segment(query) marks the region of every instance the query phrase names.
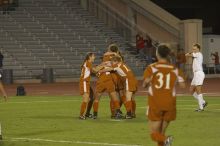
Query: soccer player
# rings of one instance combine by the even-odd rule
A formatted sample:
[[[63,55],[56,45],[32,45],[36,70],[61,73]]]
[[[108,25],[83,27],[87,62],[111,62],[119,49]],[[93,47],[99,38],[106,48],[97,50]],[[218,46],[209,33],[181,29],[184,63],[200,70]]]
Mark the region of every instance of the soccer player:
[[[119,56],[115,56],[111,59],[112,63],[112,67],[109,67],[107,68],[99,71],[101,72],[112,71],[116,71],[122,78],[123,83],[125,87],[125,92],[126,98],[125,105],[127,113],[125,117],[127,119],[132,119],[135,114],[135,109],[132,110],[132,101],[134,101],[134,95],[137,90],[137,81],[132,71],[126,64],[122,62],[122,58]]]
[[[83,97],[83,100],[81,104],[81,107],[79,119],[85,120],[86,119],[85,112],[87,108],[88,103],[90,99],[90,84],[91,72],[97,72],[104,66],[100,65],[96,67],[92,67],[92,63],[93,63],[95,58],[95,54],[93,53],[88,53],[85,58],[85,59],[81,68],[81,75],[79,85],[80,89],[80,93]]]
[[[97,117],[98,113],[98,109],[99,101],[101,97],[103,92],[107,91],[110,97],[113,102],[113,104],[115,111],[115,118],[117,119],[121,119],[122,117],[120,110],[120,102],[118,98],[116,93],[116,89],[115,84],[112,77],[112,73],[110,72],[102,72],[104,73],[99,73],[98,79],[96,83],[96,93],[94,102],[93,107],[94,112],[93,117],[95,120]],[[116,55],[117,55],[118,49],[118,48],[115,44],[111,44],[110,46],[109,44],[108,50],[103,56],[102,63],[106,65],[107,67],[111,62],[111,58]]]
[[[195,98],[198,102],[199,108],[194,111],[200,112],[205,110],[203,109],[207,106],[207,102],[203,99],[202,88],[203,83],[205,76],[202,65],[203,65],[203,56],[201,52],[200,51],[201,48],[199,44],[194,44],[192,48],[192,52],[186,53],[185,56],[188,57],[192,57],[193,61],[192,66],[193,74],[193,78],[191,84],[190,90]]]
[[[177,81],[181,87],[185,87],[185,81],[183,75],[183,73],[173,65],[169,63],[169,59],[170,50],[167,45],[159,45],[157,49],[156,54],[158,60],[159,61],[152,64],[147,67],[144,73],[143,87],[145,87],[149,86],[148,89],[148,106],[146,114],[149,120],[150,135],[153,141],[157,142],[158,146],[170,146],[172,141],[172,136],[167,136],[166,137],[165,132],[168,126],[171,121],[175,120],[176,116],[176,99],[175,86]]]

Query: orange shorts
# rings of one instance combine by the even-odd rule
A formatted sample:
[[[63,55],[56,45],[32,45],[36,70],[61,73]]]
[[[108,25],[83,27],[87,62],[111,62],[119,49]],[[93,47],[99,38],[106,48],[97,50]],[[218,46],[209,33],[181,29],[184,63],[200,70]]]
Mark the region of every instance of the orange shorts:
[[[96,90],[95,90],[97,93],[101,93],[106,91],[106,92],[110,93],[115,91],[115,85],[112,78],[110,74],[108,75],[104,78],[98,78],[98,79],[96,83]]]
[[[82,94],[86,93],[90,94],[90,82],[84,81],[80,81],[79,84],[80,91],[80,95],[84,95]]]
[[[119,74],[115,73],[111,73],[111,76],[115,85],[116,91],[119,91],[124,89],[124,83],[122,78]]]
[[[156,109],[148,107],[147,110],[146,114],[149,120],[154,121],[163,121],[161,120],[168,121],[172,121],[176,119],[176,109],[170,110],[168,111]]]
[[[125,81],[125,85],[126,91],[135,92],[137,91],[137,80],[134,78],[126,78]]]

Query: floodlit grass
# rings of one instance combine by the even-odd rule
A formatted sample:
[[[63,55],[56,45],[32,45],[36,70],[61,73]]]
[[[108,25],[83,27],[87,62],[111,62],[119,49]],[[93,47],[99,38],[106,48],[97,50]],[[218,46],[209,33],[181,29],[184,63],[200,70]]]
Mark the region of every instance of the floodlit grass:
[[[0,119],[2,128],[2,132],[4,140],[0,142],[0,146],[81,146],[100,146],[104,145],[115,146],[129,146],[133,145],[152,146],[156,146],[156,143],[153,143],[150,138],[147,122],[145,115],[146,97],[136,97],[137,103],[137,119],[116,121],[110,119],[109,101],[107,97],[102,98],[99,110],[99,116],[97,120],[89,119],[83,121],[78,119],[79,109],[81,101],[81,97],[72,97],[68,96],[58,97],[40,97],[26,96],[24,97],[13,97],[7,102],[0,102]],[[173,146],[220,146],[220,97],[205,97],[209,104],[205,112],[198,113],[193,111],[197,106],[195,100],[191,97],[178,97],[177,104],[178,111],[176,121],[172,122],[168,129],[167,134],[175,137]],[[126,113],[125,112],[124,108],[121,109]]]

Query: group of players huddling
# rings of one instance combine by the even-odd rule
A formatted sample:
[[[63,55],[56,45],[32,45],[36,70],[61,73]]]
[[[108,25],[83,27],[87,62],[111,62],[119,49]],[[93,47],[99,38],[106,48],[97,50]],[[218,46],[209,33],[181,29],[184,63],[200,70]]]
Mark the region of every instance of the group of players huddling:
[[[88,53],[83,63],[80,81],[80,93],[83,98],[81,105],[81,107],[79,119],[84,120],[87,118],[91,118],[96,119],[98,115],[98,107],[100,98],[103,92],[107,92],[110,98],[111,118],[120,119],[124,118],[127,119],[131,119],[136,117],[135,111],[136,109],[136,104],[134,96],[137,89],[137,81],[131,69],[126,64],[116,44],[112,44],[108,46],[107,51],[103,56],[101,64],[93,67],[92,64],[95,58],[95,53]],[[169,62],[170,52],[169,45],[161,44],[157,47],[156,54],[158,61],[147,66],[143,74],[143,87],[148,88],[148,97],[147,114],[150,131],[150,135],[153,141],[157,142],[158,146],[170,146],[172,142],[172,136],[165,136],[165,132],[170,122],[176,119],[176,93],[175,89],[177,81],[181,87],[185,88],[185,80],[183,72],[174,65]],[[193,79],[191,84],[193,95],[198,101],[199,107],[196,111],[201,112],[207,106],[207,102],[203,98],[201,88],[205,76],[202,67],[202,55],[200,51],[200,44],[194,44],[192,51],[186,54],[186,57],[193,57]],[[98,79],[96,80],[95,94],[90,86],[91,73],[95,73]],[[125,106],[126,111],[126,115],[123,117],[120,108],[122,104]],[[90,114],[90,110],[93,104],[93,115]]]

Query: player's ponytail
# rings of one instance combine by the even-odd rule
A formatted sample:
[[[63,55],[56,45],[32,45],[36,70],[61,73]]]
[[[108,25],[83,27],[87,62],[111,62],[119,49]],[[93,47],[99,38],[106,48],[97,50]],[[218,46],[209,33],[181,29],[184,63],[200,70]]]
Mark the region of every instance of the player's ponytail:
[[[87,53],[84,60],[82,66],[81,64],[81,69],[82,69],[85,62],[90,59],[90,57],[94,55],[94,53],[90,52],[88,53]]]

